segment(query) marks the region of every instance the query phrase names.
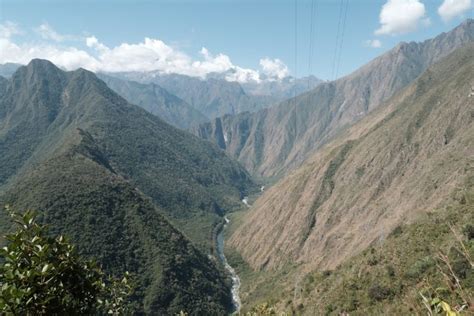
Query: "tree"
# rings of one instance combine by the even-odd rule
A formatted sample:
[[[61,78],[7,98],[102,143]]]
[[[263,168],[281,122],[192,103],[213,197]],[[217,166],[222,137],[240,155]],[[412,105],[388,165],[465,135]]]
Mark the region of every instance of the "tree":
[[[48,235],[47,227],[37,223],[35,213],[28,211],[20,216],[10,211],[13,222],[19,227],[16,231],[5,236],[7,245],[0,250],[0,314],[13,315],[72,315],[95,314],[123,314],[126,310],[126,300],[131,292],[127,274],[121,279],[108,277],[94,261],[84,259],[79,256],[73,247],[64,236],[52,237]]]

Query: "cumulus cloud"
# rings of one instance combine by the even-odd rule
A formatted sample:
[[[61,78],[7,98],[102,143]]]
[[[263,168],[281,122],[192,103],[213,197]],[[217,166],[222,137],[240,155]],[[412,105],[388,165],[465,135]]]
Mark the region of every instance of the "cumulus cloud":
[[[474,6],[473,5],[472,0],[444,0],[444,1],[438,9],[438,13],[445,22],[449,21],[454,18],[462,15]]]
[[[377,39],[372,39],[374,40],[367,40],[365,43],[366,46],[369,47],[374,48],[378,48],[382,47],[382,43],[381,41]]]
[[[63,41],[72,38],[68,35],[62,35],[50,28],[46,23],[36,31],[45,41],[39,45],[37,41],[30,43],[15,43],[10,37],[16,33],[13,23],[8,24],[0,24],[0,63],[13,62],[25,64],[34,58],[42,58],[47,59],[60,66],[70,70],[76,69],[80,67],[93,71],[116,72],[141,71],[157,71],[165,74],[174,73],[204,78],[210,73],[221,73],[226,80],[242,82],[268,80],[278,80],[290,74],[288,68],[281,60],[265,58],[260,60],[261,70],[245,68],[233,64],[229,56],[221,53],[213,55],[207,48],[203,47],[200,52],[201,58],[196,59],[158,39],[146,38],[140,43],[123,43],[110,48],[94,36],[82,38],[83,49],[76,47],[63,45]]]
[[[264,59],[260,59],[260,65],[264,74],[268,77],[272,79],[281,79],[288,76],[289,75],[289,71],[287,66],[279,59],[275,59],[263,58]]]
[[[376,35],[391,35],[408,33],[416,30],[419,24],[429,24],[429,20],[426,16],[426,10],[424,4],[417,0],[388,0],[382,7],[379,18],[381,26],[375,32]]]

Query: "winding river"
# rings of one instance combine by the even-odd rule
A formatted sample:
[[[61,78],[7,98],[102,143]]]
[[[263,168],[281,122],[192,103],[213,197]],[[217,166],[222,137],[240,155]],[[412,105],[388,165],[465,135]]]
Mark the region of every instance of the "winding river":
[[[232,286],[231,291],[234,308],[234,312],[239,313],[241,306],[241,302],[239,294],[240,284],[240,279],[235,270],[232,266],[230,266],[225,256],[224,251],[224,232],[227,226],[230,221],[227,217],[224,217],[225,223],[223,227],[217,236],[217,253],[219,258],[230,275],[232,280]]]

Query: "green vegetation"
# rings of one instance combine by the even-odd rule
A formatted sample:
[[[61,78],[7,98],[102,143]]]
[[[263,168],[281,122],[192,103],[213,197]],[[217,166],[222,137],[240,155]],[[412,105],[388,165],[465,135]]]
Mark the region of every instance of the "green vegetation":
[[[17,231],[6,236],[7,246],[0,250],[1,261],[0,272],[0,312],[4,315],[66,315],[105,314],[121,315],[129,313],[126,304],[126,300],[132,290],[126,275],[121,280],[107,277],[95,262],[85,260],[78,256],[73,246],[62,236],[50,237],[47,233],[47,228],[37,223],[33,212],[29,211],[21,216],[11,213],[13,219],[17,226]]]
[[[168,125],[159,118],[138,107],[128,103],[109,88],[93,74],[84,70],[64,72],[49,62],[41,60],[33,60],[28,66],[19,68],[9,81],[7,92],[0,99],[0,167],[0,191],[13,184],[37,164],[52,158],[77,142],[77,130],[92,140],[103,156],[97,159],[109,161],[108,169],[126,179],[130,184],[149,196],[162,211],[189,236],[196,236],[191,225],[195,217],[202,217],[202,213],[209,213],[211,219],[241,205],[241,196],[254,189],[254,185],[248,173],[236,162],[232,160],[215,146],[188,133]],[[212,226],[207,221],[201,228],[201,235],[194,239],[202,249],[210,249],[212,242],[207,236],[212,235]]]
[[[48,224],[53,235],[67,235],[77,247],[78,253],[86,258],[96,258],[107,274],[117,277],[128,271],[134,276],[136,287],[130,298],[132,310],[138,313],[167,315],[177,313],[181,310],[191,310],[198,314],[205,311],[211,315],[225,314],[231,302],[229,286],[225,276],[213,261],[194,247],[195,246],[170,224],[152,202],[121,177],[108,168],[110,164],[93,140],[86,134],[79,132],[77,136],[79,143],[60,155],[37,166],[35,170],[26,175],[8,191],[4,198],[6,202],[16,209],[40,209],[39,221]]]

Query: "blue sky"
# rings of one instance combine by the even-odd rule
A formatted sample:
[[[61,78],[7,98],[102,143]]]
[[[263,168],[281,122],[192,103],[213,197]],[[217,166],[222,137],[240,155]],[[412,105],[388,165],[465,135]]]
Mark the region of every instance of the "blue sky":
[[[65,62],[64,67],[69,68],[84,64],[86,68],[105,67],[109,70],[119,70],[121,64],[128,60],[124,53],[115,51],[120,55],[114,66],[104,66],[90,59],[108,50],[108,60],[112,60],[111,50],[123,44],[140,44],[145,48],[144,38],[159,40],[157,54],[161,54],[161,49],[167,50],[167,59],[157,69],[173,72],[186,68],[182,73],[202,75],[207,71],[224,69],[230,64],[244,70],[266,71],[273,76],[291,74],[299,77],[311,73],[325,80],[347,74],[402,41],[420,41],[451,29],[467,18],[474,16],[473,4],[470,0],[296,0],[298,8],[295,31],[295,1],[270,0],[174,1],[46,1],[0,0],[0,20],[10,46],[0,46],[0,63],[7,61],[22,61],[30,56],[56,58],[58,63]],[[155,67],[147,61],[142,64],[133,59],[143,55],[137,50],[131,58],[140,70]],[[79,56],[66,55],[78,59],[74,63],[63,60],[70,57],[55,57],[63,50],[76,52]],[[391,1],[395,3],[386,8],[385,29],[381,31],[381,12],[384,5]],[[30,49],[40,56],[27,55],[18,60],[10,60]],[[311,5],[315,8],[313,18],[313,40],[310,42]],[[336,38],[342,43],[340,58],[336,57],[335,68]],[[259,60],[268,58],[268,67],[263,70]],[[438,9],[445,1],[444,16],[440,16]],[[345,3],[348,1],[344,32],[343,27]],[[297,58],[295,61],[295,33],[297,34]],[[313,54],[310,62],[309,44],[313,44]],[[87,37],[96,39],[86,45]],[[16,29],[7,33],[6,28]],[[144,53],[144,58],[153,58]],[[208,55],[201,50],[204,46]],[[39,25],[43,25],[43,34]],[[335,73],[338,64],[339,72]]]

